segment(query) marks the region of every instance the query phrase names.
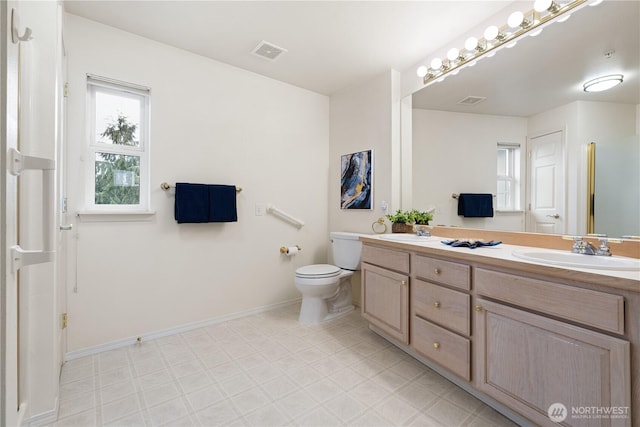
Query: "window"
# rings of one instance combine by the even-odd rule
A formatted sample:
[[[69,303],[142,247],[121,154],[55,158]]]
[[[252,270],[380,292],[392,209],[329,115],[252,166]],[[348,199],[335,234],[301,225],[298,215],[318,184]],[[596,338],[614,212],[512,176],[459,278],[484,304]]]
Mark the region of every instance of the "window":
[[[88,107],[89,177],[87,196],[89,210],[100,211],[146,211],[149,206],[149,89],[96,76],[87,76]]]
[[[497,210],[509,211],[520,210],[520,144],[498,143],[497,150]]]

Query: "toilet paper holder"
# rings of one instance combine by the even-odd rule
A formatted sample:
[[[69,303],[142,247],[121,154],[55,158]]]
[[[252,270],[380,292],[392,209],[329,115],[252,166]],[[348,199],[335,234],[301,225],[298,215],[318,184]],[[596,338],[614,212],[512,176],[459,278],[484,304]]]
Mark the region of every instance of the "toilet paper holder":
[[[283,247],[280,247],[280,253],[283,254],[287,254],[289,252],[289,248],[285,246],[281,246]],[[298,251],[301,251],[302,249],[299,245],[295,245],[295,249],[296,247]]]

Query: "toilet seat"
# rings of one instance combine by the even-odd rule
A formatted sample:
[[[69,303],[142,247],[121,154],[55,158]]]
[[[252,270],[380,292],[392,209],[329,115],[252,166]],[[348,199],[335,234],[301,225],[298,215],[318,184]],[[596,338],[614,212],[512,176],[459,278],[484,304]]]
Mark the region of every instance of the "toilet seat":
[[[325,264],[315,264],[298,268],[296,271],[296,277],[304,279],[313,279],[332,278],[336,277],[340,275],[342,271],[339,267],[333,265]]]

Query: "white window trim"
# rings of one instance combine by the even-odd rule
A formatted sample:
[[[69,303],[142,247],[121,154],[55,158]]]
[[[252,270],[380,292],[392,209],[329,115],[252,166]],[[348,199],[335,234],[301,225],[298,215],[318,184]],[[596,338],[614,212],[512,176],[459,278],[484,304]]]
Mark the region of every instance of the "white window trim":
[[[92,215],[97,219],[105,215],[128,215],[145,214],[151,215],[155,213],[150,210],[150,137],[150,88],[99,76],[87,74],[87,92],[86,115],[87,119],[86,134],[86,165],[85,209],[77,214],[85,216]],[[117,146],[96,141],[95,128],[95,88],[111,90],[125,96],[129,94],[134,97],[143,99],[141,110],[141,120],[139,132],[140,142],[139,146]],[[95,160],[97,152],[105,152],[117,154],[136,156],[140,157],[140,203],[136,205],[104,205],[95,203]]]
[[[522,212],[521,203],[521,191],[520,187],[521,165],[521,160],[519,155],[521,150],[521,145],[517,143],[497,142],[497,149],[508,149],[514,152],[509,157],[509,170],[514,173],[503,176],[498,175],[496,183],[503,181],[511,183],[510,187],[512,190],[510,194],[513,202],[511,207],[500,207],[496,210],[503,213],[518,212]]]

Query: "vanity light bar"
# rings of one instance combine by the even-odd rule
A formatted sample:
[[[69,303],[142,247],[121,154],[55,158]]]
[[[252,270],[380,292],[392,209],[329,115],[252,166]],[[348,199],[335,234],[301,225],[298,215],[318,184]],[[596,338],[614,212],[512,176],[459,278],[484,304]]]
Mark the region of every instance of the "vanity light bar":
[[[418,76],[423,78],[423,83],[426,84],[455,71],[489,53],[495,54],[495,50],[504,45],[510,47],[522,36],[535,30],[542,31],[541,27],[556,18],[579,7],[590,0],[576,0],[570,1],[565,4],[559,4],[554,1],[544,0],[536,0],[533,9],[525,13],[515,12],[510,15],[508,23],[500,27],[491,26],[486,29],[482,38],[469,37],[466,41],[463,49],[451,48],[444,59],[434,58],[431,62],[430,67],[420,66],[417,70]]]

